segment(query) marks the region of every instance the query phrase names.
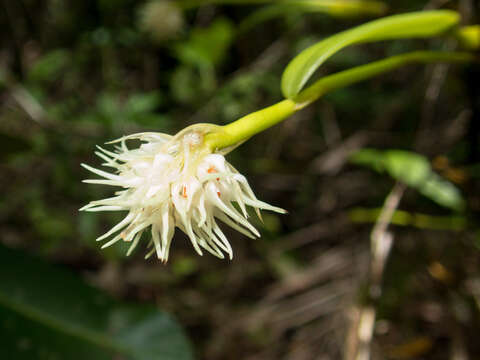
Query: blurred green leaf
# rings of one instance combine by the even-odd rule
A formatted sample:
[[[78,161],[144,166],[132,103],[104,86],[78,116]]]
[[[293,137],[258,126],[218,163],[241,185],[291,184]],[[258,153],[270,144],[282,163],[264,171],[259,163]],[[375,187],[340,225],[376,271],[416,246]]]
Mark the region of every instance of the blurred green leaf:
[[[138,22],[139,27],[145,32],[149,34],[151,39],[158,44],[176,37],[183,27],[185,20],[181,9],[176,1],[150,0],[140,6],[138,10],[139,17]]]
[[[295,98],[295,102],[300,103],[311,103],[323,95],[334,90],[345,87],[395,69],[399,67],[414,63],[451,62],[462,63],[474,61],[474,57],[471,53],[460,52],[422,51],[411,52],[389,57],[381,60],[372,62],[364,65],[352,67],[346,70],[334,73],[330,75],[322,77],[300,93]]]
[[[385,169],[392,177],[412,187],[419,187],[427,181],[432,174],[432,170],[428,159],[421,155],[411,152],[399,150],[390,150],[383,153],[383,160],[382,162]]]
[[[394,150],[380,151],[372,149],[362,149],[356,153],[351,157],[351,161],[357,165],[368,166],[379,172],[386,172],[395,179],[404,183],[415,189],[438,204],[445,207],[459,211],[464,209],[465,203],[463,198],[460,192],[454,184],[442,178],[432,170],[431,166],[427,158],[417,153],[401,150]]]
[[[70,61],[70,55],[68,51],[63,49],[57,49],[46,54],[37,60],[33,65],[29,71],[28,76],[28,80],[35,82],[51,82],[55,80],[59,77],[61,71],[66,68],[66,67]]]
[[[395,225],[404,226],[412,226],[422,229],[459,231],[465,229],[467,225],[467,219],[463,216],[436,216],[427,214],[413,213],[401,210],[395,210],[392,216],[391,223]],[[374,223],[378,221],[378,218],[382,211],[382,208],[369,209],[365,208],[354,208],[347,213],[351,221],[357,223]]]
[[[378,1],[335,0],[337,1],[301,0],[285,0],[281,1],[272,1],[275,5],[265,6],[255,11],[238,25],[238,32],[246,31],[259,24],[277,17],[288,15],[295,13],[301,14],[304,13],[324,13],[336,17],[346,18],[351,17],[355,17],[363,15],[381,15],[387,10],[387,6],[383,3]]]
[[[26,359],[82,359],[110,359],[114,358],[135,360],[172,359],[193,359],[190,346],[181,329],[171,317],[154,307],[122,304],[114,301],[99,291],[84,284],[77,277],[65,270],[49,265],[31,257],[0,246],[0,263],[3,268],[0,274],[0,343],[2,358],[19,360]]]
[[[466,26],[459,28],[455,35],[462,47],[471,50],[476,50],[480,49],[480,25],[472,25],[470,26]]]
[[[234,27],[230,20],[222,18],[215,21],[207,28],[195,28],[192,32],[188,40],[182,43],[177,44],[175,49],[178,57],[183,63],[193,66],[201,67],[213,67],[222,63],[225,57],[234,37]]]
[[[215,81],[214,74],[209,71],[199,71],[191,66],[182,65],[177,67],[173,73],[170,82],[171,92],[176,101],[183,103],[194,103],[197,101],[201,101],[202,95],[209,94],[215,89]]]
[[[2,150],[0,154],[0,160],[6,160],[10,155],[14,155],[20,153],[26,152],[32,149],[32,145],[24,139],[12,136],[8,134],[0,133],[0,142],[2,145]]]
[[[460,192],[457,187],[450,182],[436,174],[432,173],[425,183],[418,189],[423,195],[433,200],[439,204],[445,207],[451,208],[457,210],[463,210],[465,206],[465,202]]]
[[[175,276],[180,277],[184,277],[193,274],[198,271],[198,263],[197,258],[191,257],[181,257],[174,260],[172,266],[172,270]]]
[[[125,105],[125,109],[129,114],[134,115],[152,112],[161,104],[161,98],[159,92],[154,91],[147,93],[141,93],[133,94],[127,101]]]
[[[294,98],[302,89],[314,73],[327,59],[346,46],[362,43],[403,38],[426,38],[442,34],[457,23],[460,17],[457,12],[445,10],[427,11],[396,15],[373,21],[329,37],[308,48],[295,57],[288,65],[282,76],[282,92],[286,98]]]
[[[350,159],[351,162],[358,165],[371,167],[373,169],[378,172],[382,172],[384,167],[383,160],[383,154],[381,151],[373,149],[366,148],[360,150],[352,155]]]

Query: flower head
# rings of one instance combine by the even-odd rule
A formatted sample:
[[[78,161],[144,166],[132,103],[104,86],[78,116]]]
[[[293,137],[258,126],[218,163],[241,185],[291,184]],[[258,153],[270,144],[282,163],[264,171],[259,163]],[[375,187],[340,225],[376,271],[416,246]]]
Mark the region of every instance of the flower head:
[[[285,214],[283,209],[266,204],[256,198],[245,177],[237,172],[224,158],[224,153],[213,153],[204,144],[204,135],[217,128],[213,125],[200,124],[187,128],[174,136],[158,133],[141,133],[123,137],[112,142],[118,144],[114,152],[98,147],[97,155],[105,161],[103,165],[114,169],[114,174],[82,164],[82,166],[93,173],[99,175],[103,179],[83,180],[87,183],[110,185],[124,188],[116,193],[114,197],[91,202],[80,210],[87,211],[128,211],[126,217],[106,233],[99,237],[97,241],[109,239],[101,248],[107,247],[121,240],[132,243],[127,254],[131,253],[139,243],[143,233],[150,230],[151,236],[149,243],[150,249],[146,257],[156,254],[163,262],[167,261],[175,227],[181,229],[189,238],[196,252],[202,256],[202,249],[220,258],[224,258],[224,252],[231,258],[233,254],[231,246],[217,222],[219,220],[251,238],[260,237],[259,232],[248,221],[247,205],[254,208],[260,217],[259,209],[266,209]],[[127,148],[127,140],[137,139],[142,142],[139,148],[131,149]]]

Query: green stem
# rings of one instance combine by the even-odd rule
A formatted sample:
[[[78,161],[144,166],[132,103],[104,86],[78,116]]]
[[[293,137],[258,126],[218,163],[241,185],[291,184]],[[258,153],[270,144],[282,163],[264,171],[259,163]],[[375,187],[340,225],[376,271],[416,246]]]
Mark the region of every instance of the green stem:
[[[273,0],[180,0],[175,3],[182,9],[186,10],[202,6],[214,4],[225,5],[236,5],[265,4],[273,2]]]
[[[297,111],[297,105],[294,101],[287,99],[259,111],[254,112],[243,117],[229,124],[222,127],[222,131],[208,134],[205,139],[205,143],[211,150],[216,150],[232,146],[247,139],[256,134],[282,121]]]
[[[468,53],[454,52],[418,51],[399,55],[336,73],[322,78],[306,89],[301,92],[292,100],[288,99],[243,117],[227,125],[221,127],[221,131],[208,134],[205,139],[205,144],[213,151],[233,146],[270,127],[284,120],[296,112],[317,100],[323,95],[329,92],[361,81],[411,63],[456,62],[467,62],[475,60],[474,56]]]
[[[469,25],[471,26],[466,26],[458,28],[454,33],[455,36],[463,48],[471,50],[480,50],[480,25]]]
[[[474,60],[474,56],[468,53],[454,52],[414,51],[414,52],[393,56],[389,58],[353,68],[330,75],[322,78],[309,87],[298,94],[294,100],[302,108],[313,102],[325,94],[339,88],[347,86],[400,67],[406,65],[413,63],[453,62],[466,62]]]

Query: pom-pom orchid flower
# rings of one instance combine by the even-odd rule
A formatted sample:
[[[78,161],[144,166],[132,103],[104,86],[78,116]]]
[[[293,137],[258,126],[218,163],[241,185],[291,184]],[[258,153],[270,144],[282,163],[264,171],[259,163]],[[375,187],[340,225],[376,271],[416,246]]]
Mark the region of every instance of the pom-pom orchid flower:
[[[163,262],[167,262],[175,227],[181,229],[189,238],[196,252],[202,256],[203,249],[220,258],[224,258],[225,252],[231,260],[233,253],[231,245],[218,224],[217,219],[251,238],[260,237],[259,231],[248,221],[247,205],[254,208],[260,217],[260,208],[285,214],[285,210],[270,205],[257,199],[244,176],[240,174],[224,159],[225,151],[220,153],[212,152],[204,143],[204,135],[216,127],[212,125],[200,124],[187,128],[174,136],[158,133],[143,133],[126,136],[112,142],[118,144],[114,152],[98,147],[97,155],[105,161],[103,165],[114,169],[114,174],[83,164],[81,166],[104,179],[83,180],[87,183],[110,185],[124,188],[116,193],[114,197],[91,202],[80,210],[87,211],[128,211],[126,217],[106,233],[99,237],[97,241],[109,239],[102,248],[112,245],[121,240],[131,243],[127,256],[138,246],[144,232],[150,231],[149,251],[146,257],[156,254]],[[137,139],[143,142],[138,149],[128,149],[127,141]]]
[[[103,245],[109,246],[121,240],[131,243],[128,255],[135,249],[145,231],[151,229],[150,251],[146,257],[156,254],[160,260],[167,261],[175,226],[186,233],[197,252],[201,254],[203,249],[221,258],[227,253],[232,258],[232,249],[225,235],[217,224],[217,219],[250,237],[260,237],[259,233],[248,220],[247,206],[253,207],[259,216],[260,208],[282,213],[286,211],[259,201],[254,195],[246,179],[241,175],[225,160],[224,155],[235,146],[283,120],[312,103],[328,92],[347,86],[411,63],[454,62],[461,63],[475,61],[475,57],[471,53],[458,52],[416,51],[398,55],[329,75],[321,78],[308,87],[303,88],[317,68],[329,57],[344,47],[356,43],[403,38],[427,38],[451,32],[459,23],[459,16],[456,12],[441,10],[397,15],[376,20],[325,39],[305,50],[290,62],[282,76],[282,90],[286,99],[261,110],[252,113],[224,126],[201,124],[190,127],[173,136],[157,133],[144,133],[127,136],[113,142],[118,144],[115,153],[99,148],[97,155],[105,161],[104,165],[115,170],[113,174],[85,165],[86,169],[104,178],[85,182],[122,187],[115,197],[91,202],[81,210],[90,211],[128,211],[126,217],[109,231],[96,240],[102,240],[113,237]],[[138,149],[128,149],[126,142],[132,139],[144,142]],[[476,33],[476,29],[460,29],[460,38]]]

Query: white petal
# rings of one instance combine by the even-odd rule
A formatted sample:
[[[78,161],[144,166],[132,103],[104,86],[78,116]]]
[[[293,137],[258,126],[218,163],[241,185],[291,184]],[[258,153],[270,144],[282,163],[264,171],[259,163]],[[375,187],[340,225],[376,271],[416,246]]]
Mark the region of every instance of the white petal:
[[[110,211],[117,211],[126,210],[124,207],[120,206],[116,206],[110,205],[112,206],[101,206],[85,208],[83,211],[91,212]]]
[[[260,237],[257,230],[255,234],[249,233],[251,232],[246,229],[242,227],[236,223],[221,211],[216,211],[215,213],[215,217],[219,219],[223,222],[239,232],[243,234],[252,239],[255,239],[256,237]]]
[[[143,233],[139,233],[141,232],[137,233],[132,243],[127,252],[126,256],[130,256],[133,251],[136,247],[137,246],[142,234]]]
[[[152,225],[151,231],[152,239],[154,243],[155,247],[155,250],[157,254],[158,259],[164,260],[164,252],[161,246],[161,244],[158,229],[156,225]]]
[[[83,164],[82,162],[81,166],[90,171],[100,176],[102,176],[108,179],[113,180],[120,181],[122,178],[120,176],[109,173],[92,167],[86,164]]]
[[[162,245],[164,253],[164,261],[168,260],[170,244],[174,234],[174,227],[173,218],[170,216],[169,211],[168,204],[165,204],[162,215],[162,229],[161,233]]]
[[[114,237],[114,238],[103,245],[102,245],[101,249],[103,249],[110,246],[114,244],[122,239],[121,234],[118,234],[118,235]]]
[[[257,236],[260,237],[260,235],[256,229],[232,207],[227,205],[219,199],[216,193],[212,195],[212,191],[207,190],[207,199],[213,203],[217,208],[225,213],[231,218],[248,229]]]
[[[132,219],[134,218],[135,214],[130,212],[123,220],[116,225],[110,230],[101,236],[96,239],[96,241],[100,241],[106,238],[116,232],[122,229],[129,224]]]
[[[258,200],[254,200],[256,201],[246,198],[244,198],[245,203],[250,206],[262,209],[273,211],[275,212],[284,214],[288,212],[287,211],[281,208],[272,206],[264,202]]]

